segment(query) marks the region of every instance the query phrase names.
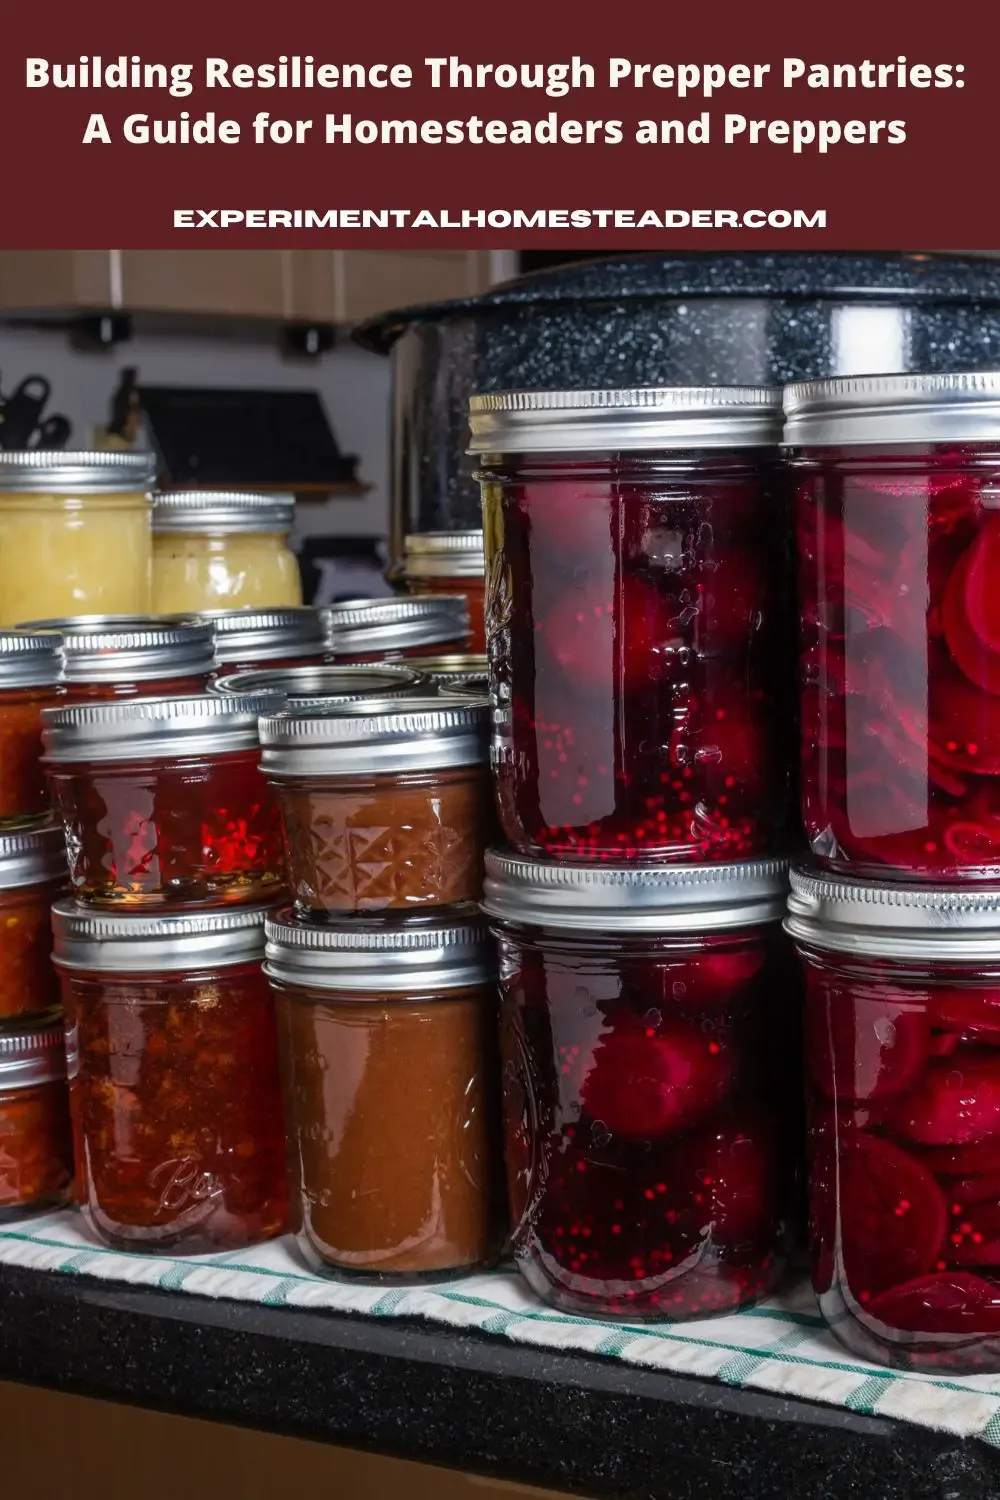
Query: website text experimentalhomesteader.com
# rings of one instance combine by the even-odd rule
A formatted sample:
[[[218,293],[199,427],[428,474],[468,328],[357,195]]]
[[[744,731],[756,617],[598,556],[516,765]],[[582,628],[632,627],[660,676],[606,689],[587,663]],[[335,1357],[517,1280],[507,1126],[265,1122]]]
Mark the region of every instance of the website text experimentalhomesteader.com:
[[[488,229],[545,230],[630,229],[643,230],[686,229],[706,230],[761,229],[825,230],[828,226],[826,209],[751,208],[743,209],[622,209],[600,208],[554,209],[465,209],[461,210],[368,208],[319,209],[305,208],[174,208],[173,228],[220,231],[235,229],[293,230],[453,230]]]

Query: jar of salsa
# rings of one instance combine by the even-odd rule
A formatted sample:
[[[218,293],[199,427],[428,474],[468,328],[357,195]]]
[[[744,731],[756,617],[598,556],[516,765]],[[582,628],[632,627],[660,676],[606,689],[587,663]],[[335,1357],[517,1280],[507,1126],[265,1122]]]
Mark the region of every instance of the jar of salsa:
[[[541,862],[494,851],[487,854],[484,910],[492,917],[499,944],[503,1115],[514,1256],[528,1284],[545,1300],[568,1311],[630,1320],[696,1318],[733,1310],[768,1295],[782,1269],[790,1196],[799,1053],[794,969],[781,932],[785,873],[778,860],[679,869]]]
[[[320,699],[325,703],[343,705],[373,699],[389,699],[408,696],[425,691],[421,675],[401,665],[386,664],[366,667],[324,665],[261,669],[224,674],[215,679],[209,691],[223,695],[262,694],[282,696],[287,706],[303,706]]]
[[[794,871],[786,927],[798,947],[806,982],[805,1036],[813,1278],[821,1309],[838,1341],[863,1358],[914,1370],[978,1373],[1000,1370],[1000,944],[1000,898],[995,891],[894,884]]]
[[[327,626],[321,610],[305,607],[301,608],[263,609],[204,610],[194,613],[194,618],[212,623],[215,631],[215,653],[218,672],[230,674],[263,666],[269,668],[323,663],[325,659],[327,640]]]
[[[467,650],[470,629],[468,604],[462,595],[426,595],[408,598],[357,600],[331,606],[325,611],[328,623],[330,656],[336,661],[360,663],[413,660],[418,667],[421,657],[438,657],[444,648],[463,652]]]
[[[59,991],[51,961],[52,943],[50,912],[53,901],[68,885],[65,846],[61,827],[47,827],[11,833],[0,833],[0,1032],[12,1024],[21,1026],[51,1019],[59,1010]]]
[[[0,1032],[0,1224],[30,1213],[55,1209],[67,1202],[73,1179],[73,1155],[66,1081],[66,1061],[63,1029],[61,1025]]]
[[[65,696],[68,702],[130,698],[154,693],[165,696],[188,696],[203,692],[214,669],[214,631],[210,623],[161,621],[152,617],[87,615],[32,622],[25,629],[56,634],[61,639]]]
[[[469,647],[476,653],[485,652],[484,604],[485,592],[483,531],[460,532],[436,532],[410,535],[405,538],[402,578],[406,588],[411,594],[459,594],[467,600],[469,611]]]
[[[302,586],[298,563],[287,542],[294,518],[295,500],[290,496],[237,492],[182,490],[153,495],[153,608],[156,613],[171,614],[217,608],[287,608],[302,606]]]
[[[176,914],[104,913],[65,901],[54,906],[55,960],[60,972],[65,1011],[72,1116],[78,1166],[76,1194],[89,1228],[102,1242],[122,1250],[192,1254],[239,1248],[283,1233],[288,1216],[274,1006],[261,967],[264,940],[262,908]]]
[[[507,841],[520,852],[598,861],[721,862],[782,852],[785,831],[793,704],[787,591],[788,549],[786,506],[776,480],[776,447],[781,431],[780,391],[721,387],[491,394],[471,399],[472,449],[481,456],[487,580],[486,621],[493,697],[493,762],[501,820]]]
[[[301,1200],[299,1244],[310,1265],[322,1272],[368,1280],[417,1281],[466,1274],[492,1261],[502,1249],[504,1220],[497,1100],[495,956],[483,923],[474,908],[391,920],[364,917],[309,925],[285,911],[267,919],[267,971],[276,995],[286,1118],[292,1166],[292,1191]]]
[[[61,641],[55,636],[16,631],[0,635],[0,830],[44,822],[50,814],[50,797],[41,763],[43,710],[58,703],[64,695],[59,682],[62,670]]]
[[[57,810],[64,827],[74,894],[89,902],[133,907],[257,902],[280,895],[284,879],[277,809],[259,767],[258,715],[281,706],[274,697],[225,697],[206,695],[188,698],[138,698],[124,701],[80,704],[47,711],[44,730],[45,760]]]
[[[1000,880],[1000,592],[993,577],[1000,562],[1000,373],[860,377],[794,385],[787,389],[786,443],[797,497],[802,615],[800,660],[803,818],[814,858],[827,868],[868,878],[961,882]]]
[[[466,706],[433,697],[367,702],[334,714],[321,702],[260,719],[261,768],[274,787],[281,813],[290,886],[299,909],[312,912],[365,912],[405,910],[477,900],[481,894],[483,857],[493,823],[487,759],[487,710],[484,704]]]

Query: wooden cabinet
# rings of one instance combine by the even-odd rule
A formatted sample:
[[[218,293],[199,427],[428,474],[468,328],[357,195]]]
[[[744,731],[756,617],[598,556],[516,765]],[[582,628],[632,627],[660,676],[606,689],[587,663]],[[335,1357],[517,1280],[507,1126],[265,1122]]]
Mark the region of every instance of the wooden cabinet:
[[[169,251],[0,251],[0,312],[52,314],[114,309],[137,314],[227,317],[273,321],[316,321],[352,324],[390,308],[475,294],[490,285],[491,257],[487,252],[430,250],[209,250]]]

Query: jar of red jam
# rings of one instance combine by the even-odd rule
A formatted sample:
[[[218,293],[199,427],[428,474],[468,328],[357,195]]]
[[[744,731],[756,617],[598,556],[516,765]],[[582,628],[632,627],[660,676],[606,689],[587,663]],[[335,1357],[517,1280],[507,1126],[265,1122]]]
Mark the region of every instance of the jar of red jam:
[[[329,650],[332,660],[357,663],[403,661],[413,658],[417,667],[421,657],[437,657],[445,650],[463,653],[469,649],[469,608],[464,596],[436,594],[407,598],[356,600],[328,607]]]
[[[276,995],[292,1191],[300,1203],[298,1241],[307,1262],[319,1272],[379,1282],[437,1280],[470,1272],[494,1260],[502,1248],[505,1223],[497,1093],[495,955],[484,924],[474,907],[450,913],[390,919],[361,917],[310,925],[286,911],[267,919],[267,971]]]
[[[284,879],[277,808],[259,768],[258,715],[281,706],[275,697],[226,697],[206,695],[188,698],[140,698],[117,702],[79,704],[47,711],[44,730],[45,759],[58,813],[64,825],[73,893],[88,902],[129,907],[212,905],[234,902],[253,903],[280,895]]]
[[[211,623],[215,631],[215,654],[218,672],[230,674],[263,666],[269,668],[322,663],[326,657],[327,627],[321,611],[309,607],[264,609],[205,610],[197,612],[192,618]]]
[[[0,1033],[0,1224],[30,1213],[56,1209],[67,1201],[73,1179],[73,1153],[66,1081],[66,1059],[62,1024],[55,1026],[28,1028]]]
[[[283,1233],[288,1217],[274,1006],[261,967],[264,941],[263,908],[174,914],[106,913],[65,901],[53,907],[55,952],[64,998],[72,1116],[78,1166],[76,1194],[88,1226],[101,1241],[118,1249],[196,1254],[238,1248]]]
[[[467,600],[469,611],[469,644],[472,652],[485,652],[484,604],[485,591],[483,531],[477,530],[460,532],[438,532],[415,534],[405,537],[402,579],[410,594],[459,594]]]
[[[321,701],[312,712],[307,704],[260,720],[261,768],[274,787],[281,812],[290,887],[299,909],[312,912],[367,912],[414,909],[478,900],[482,889],[483,854],[494,826],[487,757],[487,705],[449,704],[436,696],[344,706],[353,711],[333,712]]]
[[[862,877],[957,882],[1000,879],[1000,591],[995,584],[1000,557],[1000,374],[865,376],[788,387],[786,439],[797,498],[802,616],[800,665],[803,817],[814,858],[825,867]]]
[[[486,621],[493,697],[493,762],[501,821],[507,841],[520,852],[590,860],[705,862],[773,854],[783,849],[791,740],[791,660],[787,650],[788,523],[774,463],[782,423],[778,390],[720,387],[490,394],[471,400],[472,452],[481,455],[487,580]]]
[[[215,667],[214,630],[210,623],[162,621],[153,617],[88,615],[33,622],[25,628],[55,633],[62,639],[64,695],[69,702],[130,698],[144,695],[187,696],[203,692]]]
[[[268,694],[282,697],[287,706],[306,705],[319,699],[329,704],[345,705],[374,699],[390,699],[421,694],[427,690],[421,674],[401,665],[381,664],[376,666],[359,667],[334,665],[264,668],[221,675],[211,685],[210,691],[223,695]]]
[[[62,655],[58,636],[17,631],[0,634],[0,830],[43,823],[50,815],[50,797],[41,763],[43,710],[58,703],[64,695],[61,685]]]
[[[62,828],[54,826],[0,834],[0,1033],[11,1026],[23,1027],[26,1023],[37,1024],[58,1014],[60,1001],[57,980],[51,961],[52,943],[50,911],[53,902],[68,886],[65,847]]]
[[[835,1336],[856,1354],[894,1366],[956,1373],[1000,1370],[1000,954],[1000,896],[996,891],[882,883],[794,871],[786,927],[798,947],[806,982],[805,1034],[813,1278],[820,1306]]]
[[[499,945],[503,1114],[514,1255],[524,1277],[541,1298],[568,1311],[630,1320],[695,1318],[733,1310],[767,1295],[782,1269],[789,1207],[799,1057],[794,969],[781,930],[785,877],[778,860],[672,869],[549,863],[493,851],[487,855],[484,910],[492,916]]]

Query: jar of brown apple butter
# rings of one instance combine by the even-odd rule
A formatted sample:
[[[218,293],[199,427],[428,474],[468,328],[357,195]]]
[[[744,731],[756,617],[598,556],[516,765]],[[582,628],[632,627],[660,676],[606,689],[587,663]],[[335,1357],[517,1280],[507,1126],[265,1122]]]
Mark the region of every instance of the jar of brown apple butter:
[[[283,826],[291,888],[299,911],[333,913],[400,911],[479,900],[482,887],[484,852],[492,834],[494,816],[488,769],[487,735],[489,708],[484,702],[450,703],[437,696],[359,703],[336,713],[321,701],[300,704],[260,720],[263,771],[276,790]]]
[[[492,1261],[502,1249],[505,1225],[502,1157],[499,1134],[495,952],[480,914],[470,905],[446,915],[346,919],[311,925],[288,909],[268,918],[266,970],[276,996],[292,1196],[299,1201],[297,1242],[309,1264],[318,1271],[377,1281],[437,1280],[469,1272]]]

